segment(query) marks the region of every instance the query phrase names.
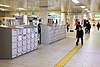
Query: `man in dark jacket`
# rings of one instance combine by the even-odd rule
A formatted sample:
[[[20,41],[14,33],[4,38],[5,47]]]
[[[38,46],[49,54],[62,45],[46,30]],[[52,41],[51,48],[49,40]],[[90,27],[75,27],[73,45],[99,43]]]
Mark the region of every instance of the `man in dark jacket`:
[[[91,25],[89,21],[86,26],[86,27],[88,34],[90,33]]]
[[[76,30],[79,30],[79,27],[83,27],[79,24],[81,23],[79,21],[78,24],[76,26]]]
[[[99,21],[97,25],[98,31],[99,29],[100,25]]]
[[[77,30],[77,34],[76,35],[77,39],[76,46],[78,46],[79,39],[81,38],[81,43],[83,46],[83,37],[84,31],[83,33],[82,27],[79,27],[79,30]]]

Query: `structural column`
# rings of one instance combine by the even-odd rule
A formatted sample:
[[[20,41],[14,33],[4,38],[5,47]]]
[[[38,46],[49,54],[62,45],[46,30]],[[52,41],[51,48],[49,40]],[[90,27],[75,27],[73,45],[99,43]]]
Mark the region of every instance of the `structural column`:
[[[39,9],[40,17],[42,17],[42,21],[41,21],[43,25],[47,25],[48,21],[48,0],[40,0],[40,4]]]
[[[80,19],[81,17],[81,23],[83,26],[84,22],[84,18],[82,13]]]
[[[64,25],[66,24],[67,20],[67,15],[66,17],[67,11],[67,0],[61,0],[61,24]]]
[[[73,10],[74,10],[74,6],[71,0],[69,0],[69,6],[68,11],[68,15],[70,19],[69,18],[70,22],[69,20],[70,24],[70,32],[74,32],[74,26],[75,22]]]
[[[28,25],[28,21],[26,20],[28,20],[28,16],[26,15],[24,15],[23,18],[23,23],[26,25]]]
[[[99,12],[98,11],[98,6],[100,2],[100,0],[91,0],[90,9],[93,19],[94,19],[95,15],[95,13]]]
[[[74,32],[74,27],[75,23],[74,14],[71,14],[70,17],[70,32]]]
[[[62,11],[61,16],[61,24],[64,25],[66,24],[67,20],[66,13],[63,13]]]

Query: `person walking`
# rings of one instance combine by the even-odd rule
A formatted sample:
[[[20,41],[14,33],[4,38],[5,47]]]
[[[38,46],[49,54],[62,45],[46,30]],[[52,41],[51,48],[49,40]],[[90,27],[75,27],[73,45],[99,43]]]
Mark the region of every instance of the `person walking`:
[[[88,26],[88,22],[86,22],[85,27],[85,34],[88,33],[88,29],[86,28],[88,28],[87,24]]]
[[[100,25],[99,21],[97,25],[98,31],[100,27]]]
[[[40,45],[41,43],[41,23],[39,23],[38,26],[38,33],[39,41],[38,41]]]
[[[69,30],[69,24],[67,24],[67,33]]]
[[[86,28],[89,35],[90,33],[91,25],[89,21],[87,25],[86,26]]]
[[[79,24],[81,23],[79,21],[77,25],[76,24],[76,29],[74,30],[79,30],[79,27],[83,27]]]
[[[76,36],[77,39],[76,46],[78,46],[79,40],[80,38],[81,40],[81,45],[83,45],[83,37],[84,33],[81,26],[80,28],[79,26],[79,30],[78,28]]]

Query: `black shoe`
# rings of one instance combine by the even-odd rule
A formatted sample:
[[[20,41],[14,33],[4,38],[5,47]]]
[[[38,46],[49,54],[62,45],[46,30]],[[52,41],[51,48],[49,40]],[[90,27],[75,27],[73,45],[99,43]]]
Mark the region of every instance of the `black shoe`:
[[[76,46],[78,46],[77,43]]]
[[[80,44],[83,45],[83,43]]]
[[[83,46],[82,44],[81,46]]]
[[[78,43],[76,41],[76,46],[78,46]]]

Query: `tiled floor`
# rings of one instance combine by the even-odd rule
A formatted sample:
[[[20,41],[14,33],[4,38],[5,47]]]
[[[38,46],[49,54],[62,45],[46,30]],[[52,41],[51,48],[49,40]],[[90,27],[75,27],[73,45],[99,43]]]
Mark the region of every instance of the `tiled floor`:
[[[66,67],[100,67],[100,39],[99,41],[100,37],[100,31],[96,31],[95,33],[90,35],[90,37],[83,46],[73,57],[65,66]]]
[[[75,36],[75,32],[73,33],[67,33],[67,38],[64,39],[56,42],[50,45],[40,45],[38,50],[34,51],[19,57],[11,60],[0,60],[0,67],[54,67],[55,63],[56,64],[67,54],[75,47],[75,40],[76,42]],[[99,45],[100,41],[99,42],[100,34],[99,36],[100,32],[100,31],[96,31],[93,35],[90,35],[90,39],[85,43],[84,42],[84,46],[77,52],[77,55],[76,53],[74,57],[73,55],[73,58],[64,66],[67,67],[100,67],[100,43]]]

